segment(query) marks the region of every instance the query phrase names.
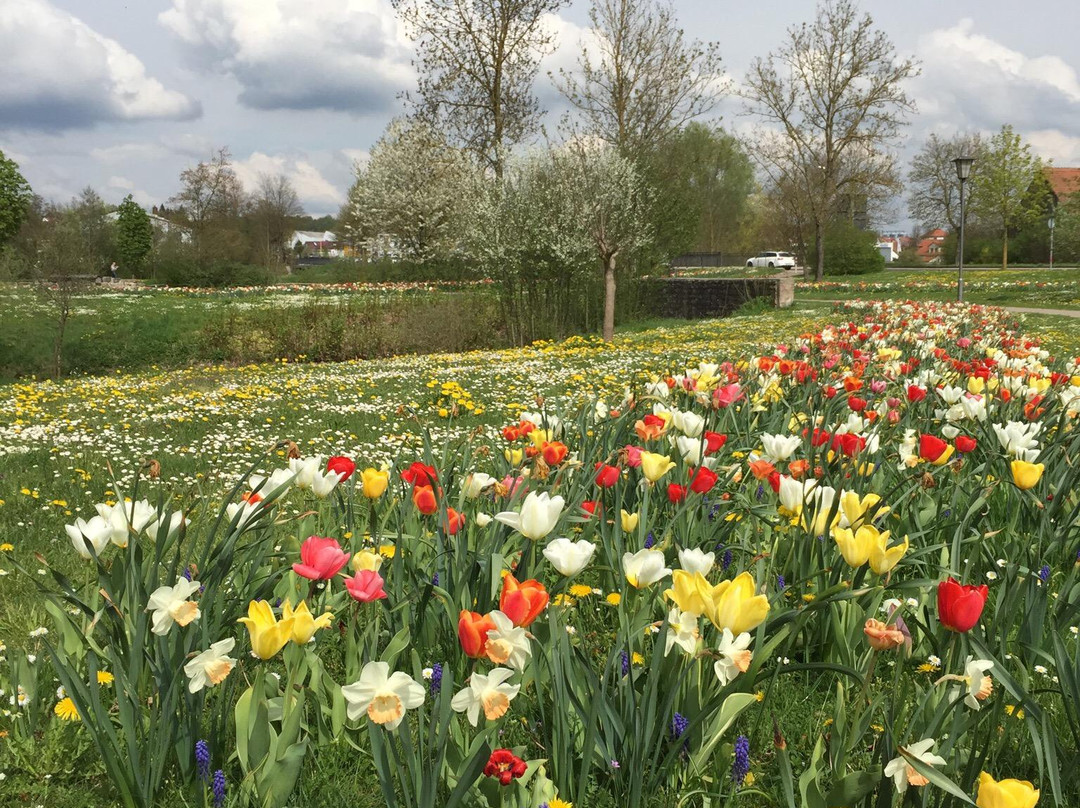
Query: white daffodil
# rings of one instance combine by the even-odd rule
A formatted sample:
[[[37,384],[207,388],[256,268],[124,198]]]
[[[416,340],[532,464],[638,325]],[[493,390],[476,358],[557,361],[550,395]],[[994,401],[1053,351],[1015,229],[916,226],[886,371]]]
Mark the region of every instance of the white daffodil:
[[[88,548],[87,543],[93,548],[93,553],[99,555],[109,543],[112,535],[112,525],[98,514],[87,521],[79,517],[73,525],[65,525],[65,530],[75,549],[83,559],[90,560],[93,556]]]
[[[537,540],[544,538],[555,528],[564,507],[564,499],[560,496],[550,497],[548,493],[528,492],[518,512],[500,512],[495,515],[496,520],[513,528],[527,538]]]
[[[801,445],[801,438],[797,436],[774,435],[769,433],[764,433],[760,436],[764,451],[764,456],[775,464],[788,459]]]
[[[388,730],[395,730],[404,718],[405,710],[419,707],[425,700],[426,688],[403,672],[389,673],[389,664],[381,660],[366,663],[361,672],[359,680],[349,685],[342,686],[341,690],[347,704],[347,715],[350,720],[357,720],[365,713],[372,722],[382,725]]]
[[[488,658],[497,665],[507,665],[515,670],[522,671],[532,655],[528,632],[523,627],[515,627],[510,618],[501,611],[495,610],[489,615],[495,624],[495,628],[488,631],[485,649]]]
[[[152,611],[152,632],[160,636],[166,635],[174,624],[186,626],[200,617],[200,611],[197,603],[189,598],[199,590],[201,585],[199,581],[190,581],[182,578],[173,586],[161,586],[150,595],[146,611]]]
[[[968,657],[965,666],[964,678],[967,690],[965,697],[965,702],[972,710],[979,710],[979,702],[984,700],[990,696],[993,689],[992,678],[985,673],[994,667],[993,661],[987,660],[975,659]]]
[[[596,550],[596,545],[585,540],[572,541],[566,538],[557,538],[547,544],[543,551],[544,556],[560,574],[570,577],[579,573],[589,564]]]
[[[669,654],[672,648],[677,643],[686,654],[693,654],[696,649],[697,643],[700,636],[699,625],[699,615],[692,612],[680,611],[677,607],[670,610],[668,620],[668,627],[665,646],[665,657]]]
[[[202,652],[184,665],[184,671],[189,680],[188,687],[190,693],[196,693],[208,686],[217,685],[225,679],[236,664],[237,660],[227,655],[233,648],[235,644],[235,638],[227,638],[211,645],[209,649]]]
[[[909,785],[919,787],[926,785],[929,781],[915,770],[906,757],[901,755],[891,760],[886,766],[884,772],[885,776],[892,778],[896,789],[899,794],[904,794]],[[946,764],[945,759],[929,751],[936,742],[934,738],[926,738],[904,748],[908,755],[928,766],[941,766]]]
[[[719,657],[714,664],[714,671],[722,686],[726,686],[740,674],[746,672],[752,660],[752,652],[748,650],[752,639],[751,635],[747,631],[735,636],[730,628],[725,627],[717,650]]]
[[[664,554],[661,550],[653,549],[644,549],[634,553],[625,553],[622,560],[624,572],[628,582],[634,587],[639,589],[657,582],[671,574],[671,569],[667,568]]]
[[[695,548],[685,548],[678,551],[679,564],[681,568],[692,575],[699,572],[702,576],[707,576],[713,568],[715,560],[715,552],[704,553],[701,549]]]
[[[514,675],[514,670],[497,666],[487,674],[473,673],[469,681],[469,686],[455,694],[451,702],[451,708],[457,712],[465,712],[470,723],[474,727],[478,725],[479,714],[482,709],[487,720],[492,721],[501,717],[508,711],[510,702],[518,695],[521,686],[504,683]]]

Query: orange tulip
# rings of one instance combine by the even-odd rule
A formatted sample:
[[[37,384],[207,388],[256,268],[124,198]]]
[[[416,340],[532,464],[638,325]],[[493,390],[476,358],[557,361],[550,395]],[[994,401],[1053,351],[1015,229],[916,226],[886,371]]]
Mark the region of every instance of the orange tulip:
[[[758,481],[766,479],[775,471],[775,466],[767,460],[760,459],[754,461],[749,464],[749,469]]]
[[[500,599],[500,610],[518,627],[528,627],[546,607],[549,601],[549,596],[543,584],[533,578],[519,583],[511,573],[505,572],[503,576],[503,587]]]
[[[489,615],[484,615],[466,610],[461,610],[459,617],[458,634],[463,649],[467,656],[474,658],[483,658],[486,654],[488,632],[496,628],[494,621]]]
[[[437,511],[438,507],[435,495],[432,486],[428,485],[414,487],[412,498],[417,509],[423,514],[428,515],[433,514]]]
[[[555,466],[561,463],[565,458],[568,452],[568,448],[564,443],[557,442],[545,442],[542,447],[541,452],[545,462],[550,466]]]

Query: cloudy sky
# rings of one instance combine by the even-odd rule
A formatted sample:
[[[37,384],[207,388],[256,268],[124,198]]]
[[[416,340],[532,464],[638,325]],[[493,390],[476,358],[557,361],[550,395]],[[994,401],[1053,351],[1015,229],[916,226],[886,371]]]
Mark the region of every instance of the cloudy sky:
[[[0,148],[17,161],[38,194],[65,201],[89,183],[112,203],[129,193],[147,207],[175,193],[179,171],[228,145],[242,179],[251,186],[261,171],[289,175],[310,214],[336,213],[349,184],[353,162],[363,158],[390,118],[403,109],[397,95],[412,86],[411,47],[385,0],[1,0],[0,21]],[[892,37],[900,52],[920,58],[924,72],[909,88],[920,108],[907,133],[909,151],[929,132],[991,131],[1011,122],[1042,156],[1060,165],[1080,165],[1080,57],[1074,39],[1080,27],[1080,4],[1073,0],[905,0],[864,0],[863,6]],[[779,46],[785,28],[813,16],[813,0],[673,0],[682,24],[694,36],[719,42],[729,76],[738,81],[753,58]],[[544,71],[573,66],[585,25],[588,0],[577,0],[549,23],[559,32],[560,49],[545,60]],[[740,132],[754,125],[730,99],[717,110],[726,126]],[[564,110],[548,79],[542,78],[538,89],[554,122]]]

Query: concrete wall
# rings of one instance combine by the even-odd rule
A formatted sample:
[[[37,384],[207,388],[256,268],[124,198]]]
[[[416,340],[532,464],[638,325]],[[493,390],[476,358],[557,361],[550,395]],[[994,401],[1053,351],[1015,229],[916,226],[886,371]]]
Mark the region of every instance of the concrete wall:
[[[779,308],[790,307],[794,301],[794,279],[790,277],[780,278],[667,278],[654,280],[650,289],[650,310],[655,316],[695,319],[728,316],[746,302],[758,298],[766,298]]]

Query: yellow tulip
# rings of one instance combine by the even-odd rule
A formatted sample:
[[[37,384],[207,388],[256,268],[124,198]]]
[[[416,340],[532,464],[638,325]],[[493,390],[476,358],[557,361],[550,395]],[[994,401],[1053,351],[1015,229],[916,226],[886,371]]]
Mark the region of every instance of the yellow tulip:
[[[948,444],[945,450],[936,460],[932,461],[932,465],[939,466],[945,465],[949,461],[955,450],[953,444]]]
[[[968,392],[976,395],[980,394],[984,391],[986,384],[983,378],[976,376],[968,377],[967,388]]]
[[[621,510],[621,525],[623,533],[630,533],[636,530],[641,516],[637,513],[629,513],[625,510]]]
[[[993,777],[985,772],[981,772],[979,780],[979,786],[976,804],[978,808],[1034,808],[1038,802],[1040,793],[1031,782],[1012,779],[1005,779],[1001,781],[995,781]]]
[[[677,465],[667,456],[656,453],[644,451],[640,453],[642,471],[648,480],[652,482],[656,482]]]
[[[378,572],[381,567],[383,560],[382,556],[369,550],[362,550],[354,554],[350,562],[350,567],[354,572],[367,570],[368,571]]]
[[[508,448],[504,450],[504,455],[506,459],[511,465],[516,466],[521,464],[523,457],[523,449],[510,449]]]
[[[711,596],[712,587],[700,572],[691,573],[681,569],[677,569],[672,572],[673,587],[665,591],[664,595],[675,603],[681,612],[688,612],[701,615],[706,613],[706,598]]]
[[[890,548],[888,546],[888,531],[878,534],[877,539],[870,549],[869,560],[870,567],[875,574],[884,575],[893,569],[906,553],[909,548],[909,541],[906,535],[902,542]]]
[[[864,525],[853,531],[848,528],[835,527],[833,531],[833,537],[846,563],[853,568],[858,568],[867,563],[874,547],[881,542],[887,542],[889,532],[880,533],[874,526]]]
[[[712,588],[706,603],[706,615],[719,630],[728,629],[735,635],[752,630],[764,621],[770,609],[767,596],[755,594],[755,582],[749,572],[744,572],[731,581],[723,581]]]
[[[840,498],[840,509],[850,528],[854,530],[860,527],[871,518],[876,519],[888,513],[890,509],[886,506],[878,508],[881,498],[878,494],[871,493],[861,497],[854,491],[844,491]]]
[[[389,480],[389,471],[385,470],[378,470],[374,468],[366,468],[361,473],[361,478],[362,490],[365,497],[371,500],[379,499],[385,492],[388,486]]]
[[[317,630],[331,627],[333,616],[329,611],[316,618],[311,614],[305,601],[301,601],[294,612],[290,601],[285,600],[282,607],[282,622],[292,621],[291,640],[298,645],[303,645],[309,642]]]
[[[271,607],[267,601],[250,601],[248,616],[239,618],[238,622],[244,623],[249,632],[253,652],[261,659],[266,660],[276,655],[291,638],[295,618],[276,620]]]
[[[1015,485],[1022,490],[1027,490],[1035,486],[1040,480],[1045,468],[1044,464],[1035,464],[1017,459],[1011,462],[1010,467]]]
[[[534,447],[539,450],[543,447],[544,443],[549,442],[552,436],[550,431],[537,428],[528,433],[528,436]]]

